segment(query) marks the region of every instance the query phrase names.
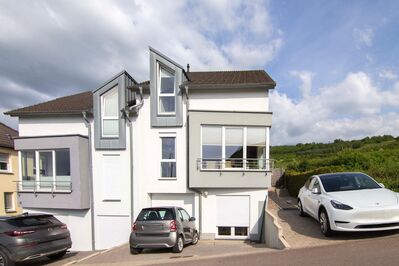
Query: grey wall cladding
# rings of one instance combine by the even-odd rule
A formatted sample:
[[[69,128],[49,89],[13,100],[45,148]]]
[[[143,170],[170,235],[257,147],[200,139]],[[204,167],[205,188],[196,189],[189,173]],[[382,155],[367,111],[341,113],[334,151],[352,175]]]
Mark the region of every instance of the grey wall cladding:
[[[101,130],[101,96],[108,91],[116,86],[118,87],[119,105],[119,110],[123,109],[126,105],[126,100],[127,88],[137,83],[134,80],[126,71],[123,71],[117,75],[97,89],[93,93],[93,104],[94,126],[94,143],[96,149],[107,150],[121,150],[126,149],[126,121],[121,111],[119,114],[119,138],[103,138]]]
[[[182,67],[178,65],[171,60],[165,56],[154,50],[150,48],[150,82],[151,116],[151,127],[181,127],[183,124],[183,110],[182,93],[179,88],[183,81],[184,77]],[[175,73],[176,104],[176,115],[158,115],[158,101],[157,78],[157,62],[165,66],[171,70]]]

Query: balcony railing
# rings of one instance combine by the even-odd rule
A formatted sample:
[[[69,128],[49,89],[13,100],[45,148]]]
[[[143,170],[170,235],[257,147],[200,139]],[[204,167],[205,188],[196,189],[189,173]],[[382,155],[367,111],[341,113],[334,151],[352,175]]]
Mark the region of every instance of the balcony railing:
[[[72,182],[70,181],[39,181],[29,180],[25,180],[23,181],[16,181],[17,187],[17,191],[20,192],[31,192],[35,193],[39,192],[56,193],[68,193],[72,192]]]
[[[254,171],[272,171],[274,167],[274,159],[254,159],[232,158],[213,159],[203,158],[198,158],[197,161],[197,170],[221,170]]]

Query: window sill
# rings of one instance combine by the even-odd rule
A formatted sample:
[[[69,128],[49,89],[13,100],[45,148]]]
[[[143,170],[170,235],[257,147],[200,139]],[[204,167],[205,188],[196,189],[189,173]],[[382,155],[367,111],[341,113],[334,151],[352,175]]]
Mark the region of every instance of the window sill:
[[[0,170],[0,174],[2,174],[13,175],[14,173],[12,171]]]
[[[162,178],[158,178],[158,180],[177,180],[177,177],[160,177]]]
[[[48,194],[70,194],[73,192],[69,190],[59,190],[55,191],[47,190],[31,190],[25,189],[23,190],[19,190],[16,192],[21,193],[31,193]]]
[[[14,209],[8,209],[10,210],[5,210],[5,213],[14,213],[18,212]]]

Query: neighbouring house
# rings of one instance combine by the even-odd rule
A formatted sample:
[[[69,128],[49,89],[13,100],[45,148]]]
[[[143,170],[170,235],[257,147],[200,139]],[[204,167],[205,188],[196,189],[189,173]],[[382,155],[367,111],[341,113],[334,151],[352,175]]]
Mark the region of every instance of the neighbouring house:
[[[133,221],[143,207],[174,205],[182,206],[195,217],[202,239],[260,239],[263,212],[271,182],[272,162],[269,158],[269,133],[271,126],[272,114],[269,110],[269,90],[274,88],[276,84],[264,70],[197,72],[190,71],[154,49],[149,48],[150,59],[149,81],[139,83],[124,70],[93,90],[60,98],[47,102],[7,112],[8,115],[19,117],[19,137],[15,137],[15,146],[18,151],[21,168],[18,192],[24,211],[52,213],[67,224],[72,234],[73,250],[105,249],[127,242]]]
[[[0,216],[15,215],[21,213],[22,210],[19,205],[16,191],[17,185],[17,181],[19,180],[18,155],[14,148],[14,142],[12,138],[17,136],[18,132],[15,130],[0,122]]]

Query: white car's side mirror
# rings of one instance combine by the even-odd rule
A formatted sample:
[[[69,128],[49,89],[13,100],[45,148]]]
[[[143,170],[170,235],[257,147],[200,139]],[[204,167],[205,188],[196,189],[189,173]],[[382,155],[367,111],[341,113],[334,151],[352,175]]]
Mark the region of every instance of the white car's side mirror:
[[[313,194],[321,194],[320,188],[316,187],[311,190]]]
[[[385,188],[385,185],[383,183],[379,183],[379,185],[383,188]]]

